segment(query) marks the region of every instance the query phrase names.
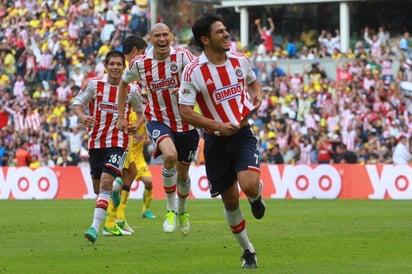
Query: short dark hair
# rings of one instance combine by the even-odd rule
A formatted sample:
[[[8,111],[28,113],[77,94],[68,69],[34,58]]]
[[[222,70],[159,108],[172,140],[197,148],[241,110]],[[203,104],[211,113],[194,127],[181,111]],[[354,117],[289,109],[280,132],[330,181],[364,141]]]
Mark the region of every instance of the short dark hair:
[[[137,35],[131,35],[126,38],[125,39],[122,43],[123,48],[123,52],[125,55],[130,53],[132,51],[133,47],[135,47],[139,50],[147,48],[147,44],[145,40],[141,37]]]
[[[210,13],[204,13],[194,24],[192,28],[192,32],[193,34],[194,40],[199,47],[203,49],[204,49],[204,47],[201,41],[201,36],[210,36],[210,28],[213,23],[218,22],[218,21],[223,23],[223,20],[219,15]]]
[[[126,66],[126,60],[124,54],[120,51],[116,50],[112,50],[108,52],[105,57],[104,64],[107,66],[111,57],[121,57],[122,59],[123,66]]]

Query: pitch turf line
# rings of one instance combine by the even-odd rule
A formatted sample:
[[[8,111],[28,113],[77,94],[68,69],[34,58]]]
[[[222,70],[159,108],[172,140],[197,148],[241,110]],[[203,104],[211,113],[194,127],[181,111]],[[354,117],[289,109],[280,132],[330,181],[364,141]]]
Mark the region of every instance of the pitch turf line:
[[[177,231],[171,235],[163,233],[161,224],[165,206],[165,200],[153,200],[152,211],[159,217],[152,221],[140,218],[141,200],[131,200],[127,212],[128,221],[136,231],[136,235],[129,237],[104,237],[100,234],[96,243],[90,246],[82,236],[91,221],[94,201],[67,200],[11,201],[0,200],[0,273],[239,273],[241,252],[223,217],[221,200],[191,200],[187,203],[191,219],[191,234],[185,238]],[[247,221],[247,230],[258,254],[258,268],[255,273],[412,273],[412,201],[348,200],[266,200],[267,214],[261,221],[253,219],[247,201],[242,200],[241,206]]]

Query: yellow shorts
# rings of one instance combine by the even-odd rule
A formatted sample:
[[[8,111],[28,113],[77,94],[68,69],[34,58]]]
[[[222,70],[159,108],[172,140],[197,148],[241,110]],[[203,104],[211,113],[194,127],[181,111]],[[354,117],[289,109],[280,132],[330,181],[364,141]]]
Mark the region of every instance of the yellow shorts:
[[[137,174],[137,178],[146,177],[152,177],[152,174],[145,160],[143,159],[141,159],[136,162]]]
[[[133,153],[131,153],[130,149],[127,154],[126,159],[124,163],[123,168],[128,169],[130,164],[131,163],[135,162],[135,158]]]
[[[126,157],[126,159],[123,168],[128,169],[130,164],[134,162],[136,165],[137,173],[137,177],[135,178],[148,177],[152,177],[152,174],[143,156],[144,155],[139,155],[138,159],[137,157],[136,159],[135,154],[130,151],[129,151]]]

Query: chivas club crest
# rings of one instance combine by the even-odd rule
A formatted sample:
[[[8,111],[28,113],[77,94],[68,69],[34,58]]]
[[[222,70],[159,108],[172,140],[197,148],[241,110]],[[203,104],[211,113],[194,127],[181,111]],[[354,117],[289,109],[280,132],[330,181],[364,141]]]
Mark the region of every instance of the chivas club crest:
[[[235,72],[237,77],[240,78],[244,75],[243,74],[240,67],[236,68]]]
[[[171,62],[170,67],[171,72],[177,72],[178,68],[178,67],[176,63],[172,63]]]

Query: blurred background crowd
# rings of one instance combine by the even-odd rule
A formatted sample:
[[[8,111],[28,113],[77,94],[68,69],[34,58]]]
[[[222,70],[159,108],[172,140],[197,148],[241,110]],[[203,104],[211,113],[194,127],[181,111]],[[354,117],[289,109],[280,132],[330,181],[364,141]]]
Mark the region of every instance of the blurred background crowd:
[[[340,51],[339,31],[315,30],[303,25],[300,37],[284,35],[281,40],[276,32],[276,18],[269,17],[264,20],[258,18],[253,22],[255,35],[250,45],[241,45],[237,34],[233,33],[232,50],[241,52],[249,57],[264,91],[264,99],[261,108],[250,116],[250,123],[259,142],[261,161],[265,163],[305,164],[346,163],[376,164],[407,163],[411,160],[410,148],[412,117],[408,95],[412,92],[411,82],[410,37],[406,31],[399,37],[391,37],[390,32],[384,26],[364,27],[361,39],[345,53]],[[70,106],[71,100],[86,80],[103,74],[104,69],[102,62],[106,53],[111,49],[121,50],[121,41],[131,33],[147,38],[148,20],[147,1],[72,1],[2,0],[0,7],[0,166],[63,166],[88,164],[87,139],[86,129],[79,123]],[[199,54],[199,49],[192,43],[187,29],[170,26],[175,35],[175,45],[188,47],[194,54]],[[202,164],[202,140],[194,163]],[[325,70],[322,66],[324,60],[333,60],[333,74],[330,67]],[[148,146],[146,153],[148,161],[155,165]],[[298,62],[302,62],[299,70],[295,69]],[[178,37],[185,37],[183,45]]]

